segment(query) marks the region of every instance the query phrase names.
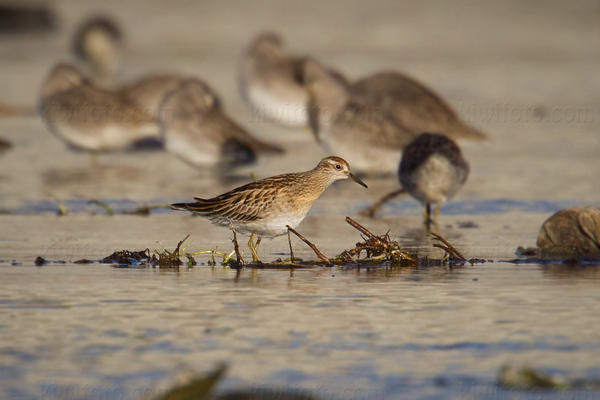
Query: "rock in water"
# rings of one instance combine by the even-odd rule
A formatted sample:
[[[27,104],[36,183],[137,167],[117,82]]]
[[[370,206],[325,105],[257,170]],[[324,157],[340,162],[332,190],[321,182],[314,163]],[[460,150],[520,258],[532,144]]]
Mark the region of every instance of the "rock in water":
[[[584,207],[574,207],[558,211],[544,222],[538,235],[537,244],[543,255],[566,256],[600,256],[600,207],[586,206]]]

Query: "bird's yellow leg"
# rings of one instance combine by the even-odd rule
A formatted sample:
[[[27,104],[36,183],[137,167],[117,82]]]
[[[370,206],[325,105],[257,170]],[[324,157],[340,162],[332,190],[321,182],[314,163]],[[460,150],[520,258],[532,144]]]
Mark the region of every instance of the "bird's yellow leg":
[[[440,212],[441,204],[440,202],[437,202],[434,211],[434,217],[433,219],[435,223],[437,223]]]
[[[254,245],[255,250],[257,251],[260,245],[262,239],[263,238],[259,236],[256,241]]]
[[[254,239],[255,235],[253,232],[250,237],[248,242],[248,246],[250,250],[252,255],[252,259],[254,263],[260,263],[256,249],[256,244],[255,246]],[[260,243],[260,239],[256,241],[258,242],[256,243]]]

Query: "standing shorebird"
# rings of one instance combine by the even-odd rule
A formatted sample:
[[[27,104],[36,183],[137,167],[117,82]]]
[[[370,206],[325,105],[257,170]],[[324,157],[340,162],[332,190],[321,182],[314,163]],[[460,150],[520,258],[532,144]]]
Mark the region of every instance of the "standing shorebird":
[[[326,68],[312,60],[307,60],[304,65],[304,81],[309,94],[309,122],[316,139],[327,149],[335,149],[340,155],[352,159],[354,168],[364,173],[385,174],[393,173],[396,169],[403,149],[421,133],[429,131],[440,132],[450,131],[455,138],[484,138],[483,134],[469,127],[459,120],[456,114],[441,98],[421,84],[405,76],[394,73],[384,73],[375,75],[352,84],[342,82]]]
[[[83,21],[74,34],[72,41],[72,50],[77,59],[79,60],[87,67],[97,83],[111,83],[120,63],[120,54],[123,43],[123,36],[121,30],[116,22],[107,16],[93,16]]]
[[[74,147],[90,151],[107,151],[124,149],[140,141],[159,137],[158,125],[154,118],[137,108],[135,104],[115,92],[103,89],[88,81],[74,66],[64,63],[59,63],[52,70],[42,85],[39,106],[40,113],[45,123],[53,133]]]
[[[212,90],[203,81],[196,79],[188,79],[181,84],[179,88],[166,95],[160,107],[159,119],[163,141],[166,149],[192,165],[199,166],[247,164],[255,161],[257,154],[266,153],[284,153],[283,149],[275,145],[263,142],[253,136],[227,116],[220,106],[218,99]]]
[[[424,205],[424,222],[428,227],[432,222],[436,222],[441,204],[454,196],[466,181],[469,174],[469,165],[463,157],[460,149],[453,140],[444,135],[427,133],[423,133],[407,146],[404,150],[398,171],[400,182],[403,188],[385,196],[364,213],[372,216],[377,209],[388,200],[405,191],[418,200]],[[433,221],[431,217],[431,204],[435,204],[435,209]]]
[[[196,198],[197,202],[172,204],[171,208],[178,210],[186,210],[198,213],[208,218],[214,223],[221,226],[230,226],[232,230],[251,235],[248,244],[254,262],[260,262],[257,252],[262,236],[271,238],[289,233],[287,226],[294,228],[300,224],[310,209],[312,205],[331,184],[338,180],[350,178],[366,188],[367,186],[362,180],[351,173],[349,164],[342,158],[333,156],[322,159],[314,169],[303,172],[284,174],[268,178],[239,187],[219,196],[209,199]],[[255,234],[259,237],[254,243]]]

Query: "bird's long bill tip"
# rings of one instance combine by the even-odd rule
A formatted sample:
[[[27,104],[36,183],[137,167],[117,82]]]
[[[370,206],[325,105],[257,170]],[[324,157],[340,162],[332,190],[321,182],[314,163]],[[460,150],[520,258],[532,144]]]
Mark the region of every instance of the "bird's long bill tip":
[[[368,188],[368,186],[358,177],[352,173],[349,173],[349,177],[357,183],[366,188]]]

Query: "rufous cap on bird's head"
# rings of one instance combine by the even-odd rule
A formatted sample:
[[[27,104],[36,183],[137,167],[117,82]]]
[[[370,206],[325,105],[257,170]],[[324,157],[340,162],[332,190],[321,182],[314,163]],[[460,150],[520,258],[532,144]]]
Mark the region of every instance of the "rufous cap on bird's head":
[[[332,181],[349,178],[353,180],[357,183],[366,188],[369,188],[363,181],[351,172],[349,163],[341,157],[333,156],[328,156],[330,157],[323,158],[316,167],[315,169],[321,171],[326,172]]]

